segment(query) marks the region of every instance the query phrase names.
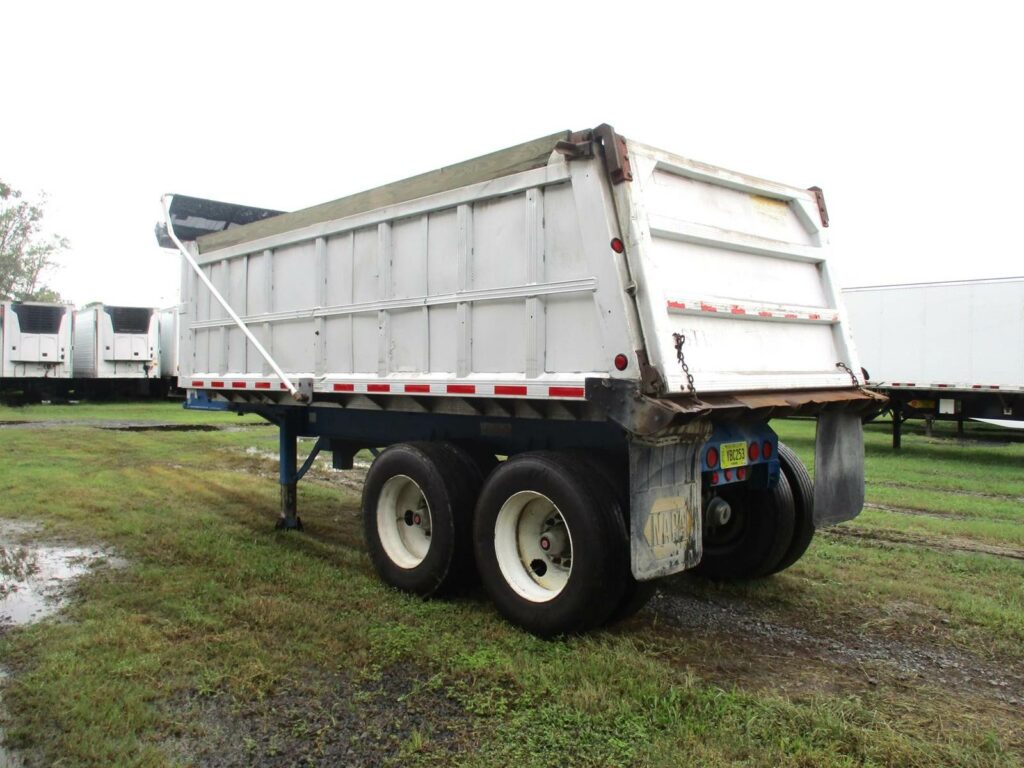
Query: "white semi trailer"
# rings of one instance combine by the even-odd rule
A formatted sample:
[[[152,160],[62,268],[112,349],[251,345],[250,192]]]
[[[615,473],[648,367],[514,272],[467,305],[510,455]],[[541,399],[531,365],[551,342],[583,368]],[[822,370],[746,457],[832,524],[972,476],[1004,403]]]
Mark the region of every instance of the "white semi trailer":
[[[902,424],[909,418],[956,421],[961,432],[965,419],[1024,422],[1024,277],[860,287],[843,290],[844,297],[871,387],[890,398],[894,448],[900,448]]]
[[[282,215],[191,198],[165,198],[168,219],[162,242],[175,242],[183,254],[179,377],[190,407],[220,407],[262,415],[280,426],[281,527],[296,528],[296,484],[320,449],[331,450],[336,467],[349,468],[358,449],[381,449],[364,482],[363,521],[370,556],[384,581],[414,593],[434,596],[479,577],[503,615],[539,636],[586,630],[626,616],[644,604],[656,579],[691,568],[716,578],[755,578],[785,569],[803,555],[815,528],[858,515],[863,501],[862,415],[882,400],[866,390],[826,257],[827,214],[820,190],[797,188],[724,170],[625,139],[605,125],[577,133],[564,132],[309,209]],[[770,418],[798,414],[817,415],[816,484],[768,425]],[[297,470],[296,437],[318,437],[312,456]],[[209,233],[183,244],[199,223]]]
[[[109,396],[119,394],[149,394],[160,388],[161,365],[160,352],[159,317],[156,309],[145,307],[116,306],[94,302],[75,312],[74,341],[74,375],[76,382],[76,392],[89,396]]]
[[[16,390],[30,397],[65,394],[68,382],[72,375],[72,346],[73,306],[58,303],[3,301],[0,305],[0,391]]]

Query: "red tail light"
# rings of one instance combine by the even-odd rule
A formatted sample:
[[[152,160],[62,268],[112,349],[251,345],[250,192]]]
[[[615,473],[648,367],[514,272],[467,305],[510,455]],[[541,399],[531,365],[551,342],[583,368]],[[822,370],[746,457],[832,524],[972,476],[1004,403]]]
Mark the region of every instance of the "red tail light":
[[[719,480],[719,475],[717,471],[711,473],[711,484],[713,485],[718,484]]]
[[[762,453],[765,459],[770,458],[773,450],[771,442],[765,441],[762,448]]]
[[[749,460],[753,462],[757,461],[760,457],[761,452],[759,443],[755,441],[749,444],[748,453]]]
[[[713,468],[718,464],[719,458],[718,451],[714,446],[707,449],[705,457],[705,463],[708,468]]]
[[[624,354],[620,353],[615,356],[614,361],[615,368],[620,371],[622,371],[626,369],[628,365],[628,357]]]
[[[618,238],[612,238],[610,245],[614,252],[620,254],[624,252],[624,244],[622,240]]]
[[[731,469],[725,469],[724,471],[725,479],[730,482],[733,478],[733,470]]]

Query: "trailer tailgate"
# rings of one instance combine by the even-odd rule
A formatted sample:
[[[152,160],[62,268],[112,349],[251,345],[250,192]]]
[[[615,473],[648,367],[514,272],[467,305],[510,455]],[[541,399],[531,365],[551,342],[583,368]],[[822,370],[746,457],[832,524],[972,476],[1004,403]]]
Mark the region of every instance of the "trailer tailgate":
[[[628,141],[633,181],[619,187],[617,203],[630,243],[630,267],[637,285],[637,299],[647,352],[670,392],[688,392],[691,386],[680,362],[680,353],[692,377],[692,388],[699,393],[850,387],[859,382],[860,371],[840,301],[825,260],[827,215],[820,192],[789,187],[703,164]]]

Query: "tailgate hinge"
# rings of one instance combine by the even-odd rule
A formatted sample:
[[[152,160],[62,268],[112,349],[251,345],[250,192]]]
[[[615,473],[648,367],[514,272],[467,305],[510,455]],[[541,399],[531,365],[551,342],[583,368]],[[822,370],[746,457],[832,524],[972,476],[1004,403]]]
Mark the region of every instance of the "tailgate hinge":
[[[825,228],[829,227],[829,217],[824,197],[823,190],[819,187],[813,186],[807,189],[814,194],[816,203],[818,208],[822,224]]]
[[[625,141],[623,137],[615,133],[614,129],[609,124],[603,124],[594,129],[573,133],[568,140],[556,143],[555,150],[571,159],[593,157],[599,145],[602,150],[607,172],[613,184],[617,184],[632,180],[631,168]]]

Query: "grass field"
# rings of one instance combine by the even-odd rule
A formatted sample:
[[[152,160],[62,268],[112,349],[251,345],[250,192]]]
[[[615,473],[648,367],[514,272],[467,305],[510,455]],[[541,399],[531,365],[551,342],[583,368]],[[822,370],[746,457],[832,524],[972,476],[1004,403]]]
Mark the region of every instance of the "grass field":
[[[340,474],[319,463],[299,489],[305,533],[274,533],[278,502],[273,428],[233,416],[186,412],[171,404],[0,408],[0,429],[0,518],[38,523],[28,539],[107,547],[128,563],[120,568],[98,568],[79,582],[60,617],[0,632],[5,741],[31,765],[91,766],[248,765],[545,766],[946,766],[1012,766],[1024,761],[1024,446],[988,429],[969,429],[967,442],[910,433],[900,454],[892,454],[885,425],[870,426],[867,436],[868,507],[857,520],[819,533],[805,558],[786,573],[754,584],[720,586],[683,575],[666,581],[648,609],[615,629],[557,642],[541,642],[505,624],[482,595],[429,603],[385,589],[376,579],[363,548],[358,515],[360,470]],[[809,461],[813,452],[813,421],[774,423],[784,441]],[[223,427],[205,431],[137,431],[144,421]]]

